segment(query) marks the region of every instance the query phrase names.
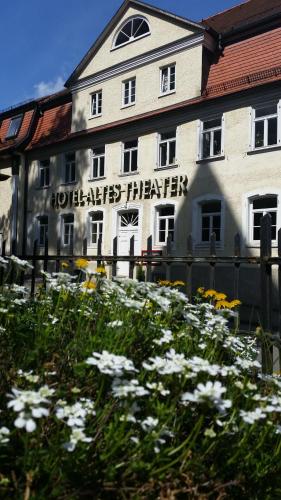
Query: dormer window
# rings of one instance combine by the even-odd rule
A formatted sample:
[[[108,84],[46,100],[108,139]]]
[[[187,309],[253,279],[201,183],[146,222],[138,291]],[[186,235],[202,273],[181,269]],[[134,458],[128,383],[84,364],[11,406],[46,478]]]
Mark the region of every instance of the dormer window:
[[[115,39],[114,48],[130,43],[137,39],[139,39],[150,34],[150,29],[147,21],[142,17],[135,17],[127,21],[119,31]]]
[[[7,134],[6,135],[6,139],[10,139],[16,137],[19,131],[22,121],[23,115],[18,115],[18,116],[11,118]]]

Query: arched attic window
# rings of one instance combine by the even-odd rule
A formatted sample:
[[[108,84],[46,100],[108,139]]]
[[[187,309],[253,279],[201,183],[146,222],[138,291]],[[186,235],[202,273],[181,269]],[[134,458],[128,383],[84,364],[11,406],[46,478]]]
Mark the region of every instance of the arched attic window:
[[[113,46],[115,48],[132,42],[135,40],[143,37],[150,34],[150,30],[149,25],[145,18],[137,16],[130,19],[124,23],[121,29],[120,29],[115,37],[115,40]]]

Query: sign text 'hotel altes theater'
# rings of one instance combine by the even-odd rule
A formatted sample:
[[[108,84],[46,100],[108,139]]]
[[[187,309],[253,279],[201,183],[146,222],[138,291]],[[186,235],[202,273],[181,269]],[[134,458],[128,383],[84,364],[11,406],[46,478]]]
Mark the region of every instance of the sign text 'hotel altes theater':
[[[51,201],[51,205],[53,209],[65,208],[102,205],[107,203],[111,204],[120,202],[123,194],[125,195],[126,201],[141,200],[145,199],[162,198],[181,196],[187,194],[187,188],[188,180],[187,176],[174,176],[164,178],[145,180],[132,181],[125,184],[113,184],[90,188],[87,193],[81,189],[70,191],[63,191],[52,193]]]

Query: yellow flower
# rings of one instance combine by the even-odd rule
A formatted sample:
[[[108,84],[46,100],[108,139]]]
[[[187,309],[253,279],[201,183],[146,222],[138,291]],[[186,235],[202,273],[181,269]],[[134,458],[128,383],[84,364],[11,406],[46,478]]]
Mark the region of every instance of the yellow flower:
[[[215,299],[219,301],[220,300],[225,300],[227,297],[227,295],[223,293],[217,292],[215,298]]]
[[[96,272],[103,275],[106,275],[106,271],[104,266],[99,266],[98,268],[97,266]]]
[[[82,268],[80,269],[86,268],[89,264],[89,263],[86,259],[80,258],[75,261],[75,264],[77,268]]]
[[[92,290],[96,289],[96,285],[97,287],[96,283],[95,283],[91,281],[86,281],[82,283],[82,287],[88,289]]]
[[[204,292],[204,297],[207,298],[211,297],[215,297],[217,293],[216,291],[212,289],[209,289]]]
[[[229,306],[231,309],[236,307],[240,305],[241,305],[241,301],[237,299],[233,300],[229,303]]]
[[[69,266],[70,265],[66,262],[62,262],[61,264],[62,268],[68,268]]]
[[[176,280],[175,282],[174,280],[173,286],[183,286],[186,284],[184,282],[180,280]]]
[[[229,302],[226,300],[221,300],[217,302],[216,301],[215,307],[216,309],[220,309],[229,308],[230,302]]]
[[[158,283],[160,286],[170,286],[172,283],[168,280],[159,280]]]
[[[202,295],[204,294],[205,290],[205,288],[203,287],[199,287],[197,290],[198,293]]]

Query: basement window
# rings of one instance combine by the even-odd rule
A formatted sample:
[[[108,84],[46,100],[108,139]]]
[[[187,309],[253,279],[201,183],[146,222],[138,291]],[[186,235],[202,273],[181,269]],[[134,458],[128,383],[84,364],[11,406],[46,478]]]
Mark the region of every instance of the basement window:
[[[9,125],[8,131],[6,135],[6,139],[10,139],[16,137],[18,133],[22,122],[23,116],[24,115],[18,115],[18,116],[11,118]]]

